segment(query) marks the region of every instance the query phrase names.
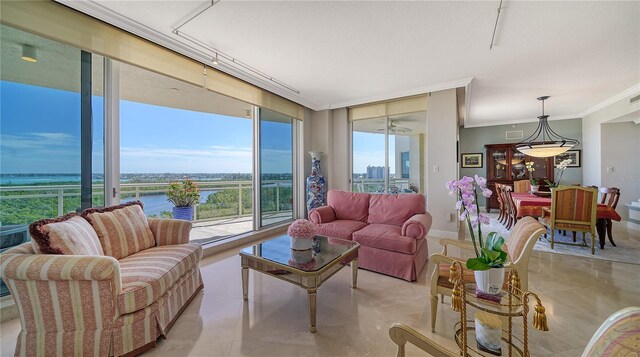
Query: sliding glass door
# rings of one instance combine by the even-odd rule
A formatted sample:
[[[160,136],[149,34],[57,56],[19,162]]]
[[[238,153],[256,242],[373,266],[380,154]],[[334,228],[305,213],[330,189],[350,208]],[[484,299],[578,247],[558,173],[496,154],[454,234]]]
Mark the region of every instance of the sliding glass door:
[[[102,205],[104,201],[103,180],[103,124],[101,86],[102,61],[100,57],[73,47],[18,30],[4,25],[0,26],[0,252],[29,240],[28,225],[39,219],[52,218],[89,207]],[[0,296],[8,293],[4,283],[0,282]]]
[[[385,160],[386,154],[386,118],[374,118],[370,119],[354,121],[352,126],[353,130],[352,138],[353,148],[353,162],[352,189],[355,192],[360,192],[381,193],[385,192],[387,178],[387,165]]]
[[[292,219],[294,199],[293,192],[293,179],[294,175],[293,168],[294,123],[291,117],[269,110],[260,108],[259,113],[259,139],[258,144],[259,166],[260,208],[258,226],[261,227]]]
[[[407,114],[376,118],[353,120],[352,125],[352,191],[357,192],[382,193],[401,193],[422,192],[425,186],[424,177],[424,139],[426,131],[426,112],[417,112]]]

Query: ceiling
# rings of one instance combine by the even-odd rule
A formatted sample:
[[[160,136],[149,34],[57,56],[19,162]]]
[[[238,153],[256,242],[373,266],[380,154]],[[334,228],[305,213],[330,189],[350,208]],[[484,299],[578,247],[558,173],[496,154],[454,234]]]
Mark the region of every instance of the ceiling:
[[[0,24],[0,79],[15,82],[75,92],[80,92],[80,50],[75,48],[6,26]],[[125,100],[167,107],[238,117],[252,117],[252,105],[210,91],[204,90],[200,87],[145,70],[125,63],[120,63],[120,97]],[[101,63],[103,56],[92,54],[92,79],[94,95],[102,95],[103,71]],[[31,45],[37,49],[38,63],[30,63],[21,59],[22,44]]]
[[[223,0],[180,28],[184,33],[255,68],[300,91],[299,95],[282,88],[277,92],[314,109],[336,108],[372,101],[467,85],[468,95],[466,127],[533,120],[541,113],[536,96],[550,95],[545,108],[551,119],[575,117],[586,110],[640,84],[640,2],[584,1],[504,1],[497,27],[493,49],[489,49],[499,1],[458,2],[418,1],[411,2],[389,1],[243,1]],[[104,19],[107,13],[141,24],[144,31],[171,41],[190,44],[171,31],[210,1],[94,1],[91,15]]]

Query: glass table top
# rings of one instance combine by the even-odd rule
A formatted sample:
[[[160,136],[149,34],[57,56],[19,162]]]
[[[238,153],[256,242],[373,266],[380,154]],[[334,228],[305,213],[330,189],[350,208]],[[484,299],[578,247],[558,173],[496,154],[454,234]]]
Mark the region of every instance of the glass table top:
[[[248,247],[241,250],[240,254],[246,256],[252,256],[257,257],[280,264],[288,266],[304,271],[316,271],[321,269],[337,259],[347,257],[353,254],[359,245],[358,243],[351,241],[321,236],[317,236],[313,238],[313,245],[311,251],[295,251],[290,248],[290,244],[291,238],[287,235],[282,235],[253,246]]]

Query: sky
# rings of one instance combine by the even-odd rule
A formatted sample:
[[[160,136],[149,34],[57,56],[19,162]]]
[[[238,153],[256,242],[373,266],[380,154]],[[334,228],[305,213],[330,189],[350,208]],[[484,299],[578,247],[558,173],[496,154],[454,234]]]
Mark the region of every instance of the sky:
[[[247,119],[158,106],[122,100],[120,104],[121,173],[252,173],[252,121]],[[69,173],[76,174],[80,172],[80,97],[78,93],[0,80],[0,173]],[[262,122],[262,168],[265,173],[291,173],[292,165],[291,151],[292,145],[291,123],[272,122]],[[353,165],[355,173],[366,173],[366,166],[384,166],[384,134],[353,132]],[[93,173],[103,173],[103,106],[102,97],[93,96],[94,140]],[[395,161],[392,154],[389,161],[393,172]],[[394,145],[394,137],[390,135],[390,148]]]
[[[156,106],[122,100],[120,106],[120,119],[121,173],[252,173],[252,121],[248,119]],[[4,81],[0,81],[0,173],[80,173],[80,97],[77,93]],[[263,172],[268,173],[291,172],[292,129],[290,123],[262,122]],[[94,173],[103,173],[103,129],[102,98],[94,96]]]

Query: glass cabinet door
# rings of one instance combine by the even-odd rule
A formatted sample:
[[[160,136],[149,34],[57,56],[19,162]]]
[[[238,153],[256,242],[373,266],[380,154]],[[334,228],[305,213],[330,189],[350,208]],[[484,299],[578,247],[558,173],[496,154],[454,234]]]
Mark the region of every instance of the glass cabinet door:
[[[512,148],[511,159],[511,179],[516,180],[520,180],[527,179],[527,173],[525,165],[525,154],[522,153]]]
[[[492,169],[491,175],[492,179],[507,179],[507,148],[496,148],[491,154],[492,158],[491,158],[494,162]]]
[[[548,177],[547,172],[549,159],[545,158],[531,157],[527,157],[527,162],[534,162],[534,172],[530,173],[529,178],[534,178],[540,181],[539,184],[544,184],[545,179],[553,180],[553,178]]]

